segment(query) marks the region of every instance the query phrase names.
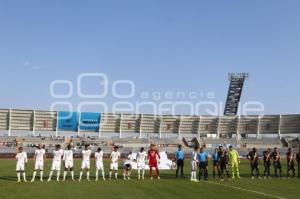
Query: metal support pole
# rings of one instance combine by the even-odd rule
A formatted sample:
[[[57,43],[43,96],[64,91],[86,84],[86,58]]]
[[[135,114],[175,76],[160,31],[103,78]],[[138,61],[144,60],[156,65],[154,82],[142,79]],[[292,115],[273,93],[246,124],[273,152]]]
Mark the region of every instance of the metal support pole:
[[[258,115],[258,120],[257,133],[257,138],[261,137],[260,136],[260,131],[261,127],[260,129],[261,121],[261,117],[262,116]]]
[[[181,114],[180,117],[178,132],[178,139],[181,140],[181,128],[180,130],[182,123],[182,118],[183,118]]]
[[[11,111],[12,113],[11,109],[9,109],[9,113],[8,122],[9,123],[8,126],[8,136],[11,136]]]
[[[142,126],[143,114],[141,114],[140,117],[140,121],[139,134],[139,138],[142,138]]]
[[[237,140],[240,140],[240,130],[239,132],[240,124],[240,120],[241,116],[239,114],[238,119],[237,125],[236,136]]]
[[[278,135],[281,140],[281,133],[282,119],[282,115],[279,116],[279,121],[278,134]]]
[[[200,114],[199,118],[199,122],[197,131],[198,133],[198,139],[200,142],[201,136],[201,126],[202,118]]]
[[[219,140],[220,136],[220,126],[221,116],[219,116],[218,118],[218,122],[217,126],[218,124],[217,129],[217,137]]]
[[[32,125],[32,135],[35,136],[35,123],[36,117],[35,119],[36,115],[35,117],[36,113],[36,112],[37,111],[33,110],[33,114],[32,123],[33,127]]]
[[[162,119],[162,114],[160,117],[160,122],[159,126],[160,124],[159,129],[159,138],[161,139],[162,132],[161,134],[162,122],[163,122]]]
[[[120,122],[119,126],[120,124],[119,129],[119,138],[122,138],[122,114],[120,114]]]
[[[56,110],[56,123],[55,136],[58,137],[58,119],[59,121],[58,117],[58,113]]]
[[[80,134],[80,124],[81,118],[81,114],[79,111],[77,117],[78,118],[77,127],[77,135],[79,138]]]

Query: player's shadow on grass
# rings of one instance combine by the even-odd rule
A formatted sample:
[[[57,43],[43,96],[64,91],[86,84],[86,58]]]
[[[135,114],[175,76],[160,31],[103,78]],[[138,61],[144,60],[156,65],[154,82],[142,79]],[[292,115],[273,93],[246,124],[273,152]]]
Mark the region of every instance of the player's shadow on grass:
[[[16,181],[16,178],[11,176],[0,176],[0,180],[7,181]]]

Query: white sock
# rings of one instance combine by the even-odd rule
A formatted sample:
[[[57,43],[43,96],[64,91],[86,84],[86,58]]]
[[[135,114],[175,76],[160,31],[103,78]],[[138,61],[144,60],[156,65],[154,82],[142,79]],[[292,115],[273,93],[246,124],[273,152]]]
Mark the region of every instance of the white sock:
[[[90,172],[88,170],[87,173],[87,179],[89,179]]]
[[[138,169],[138,178],[140,178],[140,169]]]
[[[36,176],[36,170],[35,172],[34,170],[33,175],[32,181],[34,181]]]
[[[74,171],[71,171],[71,175],[73,181],[74,179]]]
[[[126,178],[126,174],[124,172],[123,174],[124,180]]]
[[[109,178],[113,177],[112,176],[112,171],[110,171],[109,174]]]
[[[49,178],[49,180],[51,180],[53,173],[53,171],[50,171]]]
[[[65,180],[66,179],[67,171],[64,171],[63,176],[63,180]]]
[[[20,173],[18,171],[17,176],[19,182],[20,180]]]
[[[144,178],[145,170],[146,169],[142,169],[142,178]]]
[[[102,176],[104,180],[105,178],[105,173],[103,169],[102,171]]]
[[[96,175],[95,173],[96,177],[96,180],[98,180],[98,168],[96,171]]]
[[[82,176],[83,172],[81,171],[79,176],[79,180],[83,179],[82,178]]]
[[[117,179],[118,174],[115,170],[115,179]]]
[[[191,180],[194,180],[195,178],[195,172],[193,170],[191,173]]]
[[[40,179],[42,182],[43,178],[43,171],[40,171]]]
[[[60,175],[60,170],[58,170],[57,173],[57,181],[59,181]]]
[[[26,181],[26,174],[27,173],[23,172],[23,180]]]

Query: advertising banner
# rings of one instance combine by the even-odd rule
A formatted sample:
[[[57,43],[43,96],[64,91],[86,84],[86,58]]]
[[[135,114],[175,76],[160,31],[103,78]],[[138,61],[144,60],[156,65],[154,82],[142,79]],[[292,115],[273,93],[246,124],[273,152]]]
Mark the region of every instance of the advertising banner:
[[[65,131],[77,131],[78,129],[78,114],[77,112],[59,111],[58,114],[58,130]]]
[[[81,130],[93,132],[97,132],[99,131],[99,127],[101,119],[101,115],[100,113],[90,112],[81,112],[80,115],[79,119],[80,123],[79,122],[80,130]]]

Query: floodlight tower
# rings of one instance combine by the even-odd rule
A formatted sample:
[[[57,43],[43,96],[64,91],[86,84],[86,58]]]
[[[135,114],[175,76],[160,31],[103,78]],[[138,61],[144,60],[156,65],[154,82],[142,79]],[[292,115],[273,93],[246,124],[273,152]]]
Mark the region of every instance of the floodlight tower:
[[[241,97],[242,92],[245,80],[249,78],[249,74],[247,73],[229,73],[228,78],[228,79],[230,82],[227,98],[224,113],[224,115],[229,116],[233,116],[237,115],[238,111],[238,108]]]

